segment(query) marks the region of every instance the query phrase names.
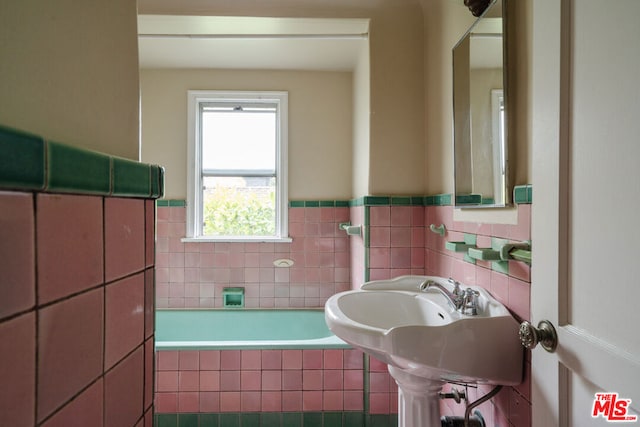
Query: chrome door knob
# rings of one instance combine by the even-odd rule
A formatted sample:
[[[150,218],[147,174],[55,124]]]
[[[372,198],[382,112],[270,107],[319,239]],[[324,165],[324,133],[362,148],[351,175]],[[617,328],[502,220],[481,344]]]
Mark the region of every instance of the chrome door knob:
[[[527,321],[522,322],[519,329],[519,337],[523,346],[528,349],[532,349],[536,347],[539,342],[547,352],[554,352],[557,346],[557,334],[554,327],[549,321],[544,320],[539,322],[537,328]]]

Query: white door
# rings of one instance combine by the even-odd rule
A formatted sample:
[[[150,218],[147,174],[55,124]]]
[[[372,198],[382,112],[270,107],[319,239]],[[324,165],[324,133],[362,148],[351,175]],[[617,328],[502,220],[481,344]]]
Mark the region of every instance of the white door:
[[[531,0],[533,16],[532,109],[534,201],[532,219],[533,261],[532,274],[532,324],[549,319],[558,331],[558,351],[549,354],[539,346],[532,351],[532,383],[533,425],[539,427],[606,425],[618,418],[638,416],[640,408],[640,0]],[[597,419],[591,417],[597,392],[618,393],[614,411],[607,410],[607,401],[601,401],[596,408]],[[631,410],[621,411],[627,404],[619,399],[631,399]],[[630,425],[640,425],[639,419]]]

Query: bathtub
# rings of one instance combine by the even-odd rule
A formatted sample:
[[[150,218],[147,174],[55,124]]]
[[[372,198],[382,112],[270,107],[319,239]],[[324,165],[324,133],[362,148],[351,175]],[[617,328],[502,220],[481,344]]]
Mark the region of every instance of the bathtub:
[[[157,350],[233,350],[264,349],[340,349],[351,347],[332,333],[325,324],[323,309],[193,309],[185,310],[163,309],[156,312],[155,346]]]

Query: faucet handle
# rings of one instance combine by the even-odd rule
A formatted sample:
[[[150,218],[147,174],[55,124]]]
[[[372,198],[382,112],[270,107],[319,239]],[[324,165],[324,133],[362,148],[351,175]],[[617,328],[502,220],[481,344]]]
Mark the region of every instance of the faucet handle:
[[[466,288],[463,293],[462,298],[463,302],[461,307],[463,314],[472,315],[477,315],[478,300],[480,293],[477,291],[470,288]]]
[[[461,290],[460,283],[452,278],[450,278],[449,277],[448,282],[454,286],[453,293],[454,295],[459,296],[461,295],[463,291]]]

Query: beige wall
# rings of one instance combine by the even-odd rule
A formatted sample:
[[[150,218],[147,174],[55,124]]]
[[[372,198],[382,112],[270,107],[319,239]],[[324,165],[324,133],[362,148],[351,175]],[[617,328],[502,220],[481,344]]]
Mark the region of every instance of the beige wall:
[[[60,142],[137,160],[139,156],[139,105],[136,0],[89,0],[81,1],[61,0],[53,2],[44,0],[22,1],[2,0],[0,6],[0,124],[26,130]]]
[[[368,194],[370,165],[369,166],[370,151],[370,64],[368,51],[362,51],[357,66],[354,71],[353,86],[353,156],[352,195],[356,195],[360,196]]]
[[[424,181],[425,167],[423,159],[424,147],[424,73],[423,69],[424,41],[423,25],[420,7],[407,4],[403,6],[380,8],[370,26],[371,72],[371,120],[369,194],[377,195],[402,194],[408,195],[425,194]],[[390,0],[394,3],[408,3],[395,0]]]
[[[288,17],[363,18],[370,19],[369,82],[357,80],[354,104],[357,109],[368,108],[364,112],[360,110],[354,112],[357,128],[353,135],[358,155],[353,169],[356,175],[348,179],[352,190],[350,196],[355,197],[371,194],[424,194],[424,128],[422,124],[424,115],[423,32],[419,0],[313,0],[302,2],[298,0],[268,0],[257,2],[253,0],[210,0],[206,2],[199,0],[139,0],[139,14],[161,14]],[[362,97],[362,85],[369,85],[369,101]],[[368,136],[369,148],[363,147],[363,142]],[[313,199],[313,194],[304,195]],[[368,156],[366,162],[361,156]]]
[[[142,99],[142,157],[144,162],[162,164],[165,168],[165,197],[171,199],[185,199],[187,195],[187,90],[270,90],[287,91],[289,98],[289,198],[295,200],[342,200],[351,198],[352,154],[352,72],[340,72],[269,71],[144,69],[140,71]]]

